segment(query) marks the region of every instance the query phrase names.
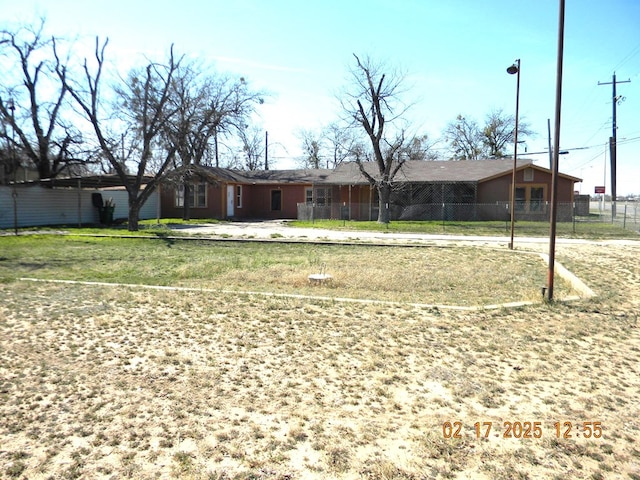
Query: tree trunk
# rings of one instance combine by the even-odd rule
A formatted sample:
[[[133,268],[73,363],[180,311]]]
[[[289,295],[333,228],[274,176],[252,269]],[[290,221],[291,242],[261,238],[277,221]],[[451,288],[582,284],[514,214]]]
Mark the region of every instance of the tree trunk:
[[[189,181],[185,179],[183,186],[183,220],[190,220],[190,188]]]
[[[129,205],[128,220],[128,231],[138,231],[139,227],[139,215],[141,204],[138,198],[137,198],[132,201],[130,197]]]
[[[40,179],[51,179],[52,173],[50,162],[48,156],[43,158],[39,158],[37,163],[38,173]]]
[[[379,197],[379,202],[378,223],[388,224],[390,221],[389,203],[390,201],[391,187],[389,183],[385,183],[377,185]]]

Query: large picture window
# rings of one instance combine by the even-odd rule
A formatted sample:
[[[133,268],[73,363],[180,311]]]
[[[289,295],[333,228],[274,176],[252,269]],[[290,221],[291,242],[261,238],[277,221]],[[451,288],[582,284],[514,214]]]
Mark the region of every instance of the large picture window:
[[[327,206],[331,206],[332,202],[332,192],[331,188],[314,188],[316,189],[307,188],[305,196],[307,204],[314,204],[321,207]]]
[[[537,213],[545,213],[546,209],[545,192],[546,194],[546,185],[528,185],[526,186],[516,186],[515,206],[515,210],[520,212]]]
[[[188,194],[189,196],[189,206],[196,208],[205,208],[207,205],[207,184],[203,182],[196,184],[190,185]],[[175,199],[175,207],[184,207],[185,194],[184,185],[182,185],[176,188]]]

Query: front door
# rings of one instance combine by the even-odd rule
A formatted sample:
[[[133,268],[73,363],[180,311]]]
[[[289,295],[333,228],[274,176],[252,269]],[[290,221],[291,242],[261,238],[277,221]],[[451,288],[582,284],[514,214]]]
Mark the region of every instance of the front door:
[[[271,210],[274,211],[280,211],[282,207],[282,191],[280,190],[272,190],[271,193]]]
[[[226,196],[227,204],[227,212],[226,216],[229,218],[234,216],[234,186],[232,185],[227,185],[227,192]]]

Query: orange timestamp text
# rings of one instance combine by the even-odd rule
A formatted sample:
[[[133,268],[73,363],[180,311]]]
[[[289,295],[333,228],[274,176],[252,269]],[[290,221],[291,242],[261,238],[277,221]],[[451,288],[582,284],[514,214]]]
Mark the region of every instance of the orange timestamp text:
[[[502,422],[484,421],[473,423],[473,432],[477,439],[494,437],[498,438],[535,439],[543,437],[545,427],[541,421],[506,421]],[[552,432],[556,438],[568,439],[573,438],[601,438],[603,434],[602,422],[596,421],[573,422],[569,421],[558,421],[552,423]],[[445,421],[442,426],[442,433],[445,438],[462,438],[465,434],[465,428],[462,421]]]

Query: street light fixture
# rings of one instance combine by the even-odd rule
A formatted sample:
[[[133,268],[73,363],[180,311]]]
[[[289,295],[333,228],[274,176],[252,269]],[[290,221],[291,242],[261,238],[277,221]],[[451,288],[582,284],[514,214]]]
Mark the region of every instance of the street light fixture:
[[[507,68],[507,73],[517,75],[516,98],[515,128],[514,133],[514,151],[513,158],[512,181],[512,186],[510,208],[510,239],[509,248],[514,249],[514,237],[515,215],[516,178],[517,162],[518,131],[519,109],[520,74],[520,59],[517,59],[511,66]]]

